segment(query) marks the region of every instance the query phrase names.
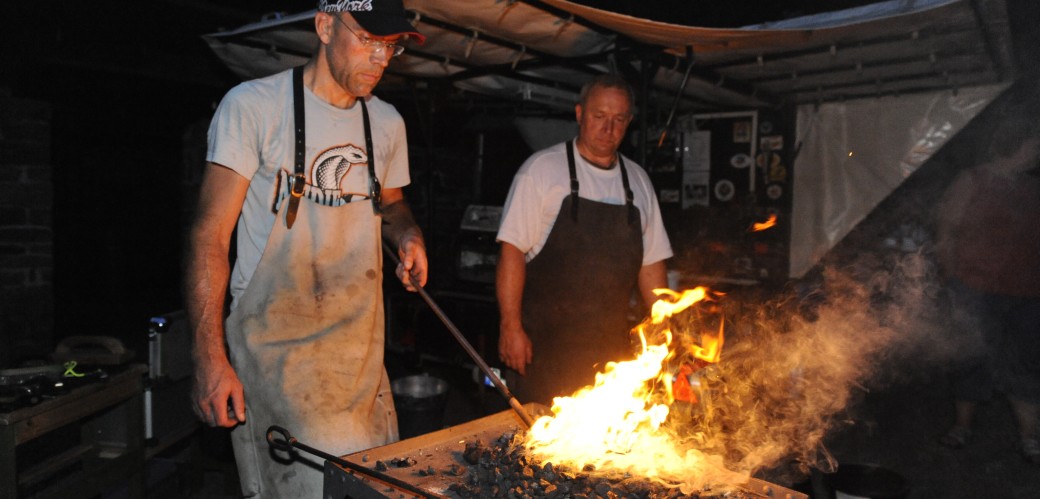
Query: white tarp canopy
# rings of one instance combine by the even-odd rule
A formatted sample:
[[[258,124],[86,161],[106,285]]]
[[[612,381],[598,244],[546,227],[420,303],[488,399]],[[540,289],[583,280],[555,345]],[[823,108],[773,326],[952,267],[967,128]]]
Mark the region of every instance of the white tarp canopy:
[[[800,152],[795,165],[791,234],[789,275],[797,277],[803,275],[898,186],[1005,89],[1005,84],[967,88],[958,92],[937,91],[897,97],[891,96],[798,106],[796,134],[800,142]]]
[[[428,36],[425,45],[413,45],[390,65],[388,73],[414,79],[447,79],[460,90],[520,100],[533,100],[562,108],[572,107],[576,89],[593,74],[608,71],[651,73],[653,97],[667,109],[686,79],[682,110],[720,110],[775,105],[785,102],[817,102],[887,94],[897,94],[989,84],[1005,80],[1010,67],[1010,42],[1003,0],[890,0],[862,7],[735,29],[698,28],[646,20],[559,0],[532,2],[492,0],[405,0],[419,30]],[[266,75],[304,62],[316,45],[312,21],[313,11],[275,17],[229,31],[204,36],[205,40],[225,63],[243,79]]]
[[[790,274],[799,277],[905,178],[997,95],[1013,78],[1010,36],[1004,0],[888,0],[861,7],[734,29],[699,28],[640,19],[561,0],[404,0],[417,28],[428,37],[424,45],[410,44],[404,54],[391,62],[380,91],[392,91],[397,83],[440,80],[450,82],[460,95],[533,104],[556,110],[572,110],[580,85],[596,73],[617,72],[641,81],[645,90],[638,106],[646,112],[648,128],[662,126],[666,115],[797,105],[799,154],[793,168],[795,172]],[[263,76],[305,62],[316,45],[312,11],[279,16],[203,38],[228,67],[243,79]]]

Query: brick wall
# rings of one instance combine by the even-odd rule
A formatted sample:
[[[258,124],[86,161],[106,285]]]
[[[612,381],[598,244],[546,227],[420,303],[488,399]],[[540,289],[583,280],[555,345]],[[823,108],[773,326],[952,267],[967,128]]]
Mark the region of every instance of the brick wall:
[[[53,349],[54,300],[53,296],[53,197],[51,150],[51,107],[46,103],[13,97],[8,90],[0,88],[0,367],[28,358],[44,356]]]

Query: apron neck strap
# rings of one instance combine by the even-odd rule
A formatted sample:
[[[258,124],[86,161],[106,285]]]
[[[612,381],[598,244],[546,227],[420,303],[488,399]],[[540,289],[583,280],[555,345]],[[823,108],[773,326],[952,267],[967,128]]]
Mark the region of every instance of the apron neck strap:
[[[574,140],[569,140],[566,144],[566,148],[571,191],[573,197],[571,213],[572,219],[577,220],[579,184],[576,172],[576,165],[574,149]],[[625,204],[629,211],[629,223],[633,223],[635,214],[634,205],[634,194],[630,186],[629,180],[622,155],[616,154],[621,175],[623,187],[625,194]]]
[[[305,185],[305,177],[304,172],[305,168],[306,140],[305,125],[304,102],[303,66],[298,66],[293,69],[294,128],[295,138],[294,171],[292,184],[291,187],[295,194],[298,191],[301,196]]]
[[[566,144],[566,149],[570,181],[570,186],[572,199],[571,206],[571,216],[574,221],[577,221],[578,211],[578,202],[579,184],[576,173],[576,166],[574,150],[574,140],[569,140]]]
[[[634,204],[634,194],[631,188],[623,157],[621,154],[617,154],[619,168],[620,168],[624,191],[626,200],[625,204],[628,210],[628,221],[630,225],[638,220],[638,211]]]
[[[366,146],[366,152],[368,161],[369,181],[370,198],[373,205],[373,210],[376,215],[382,214],[381,203],[381,186],[376,174],[375,159],[369,115],[364,97],[358,97],[357,100],[360,104],[362,112],[364,130]]]
[[[293,84],[294,127],[295,139],[294,170],[290,186],[293,196],[298,198],[303,194],[306,183],[305,168],[306,147],[304,87],[303,78],[303,66],[293,67],[292,80]],[[361,107],[368,165],[369,181],[369,196],[372,203],[374,213],[378,215],[382,213],[381,206],[381,185],[376,174],[374,149],[369,115],[364,97],[358,97],[357,101]]]

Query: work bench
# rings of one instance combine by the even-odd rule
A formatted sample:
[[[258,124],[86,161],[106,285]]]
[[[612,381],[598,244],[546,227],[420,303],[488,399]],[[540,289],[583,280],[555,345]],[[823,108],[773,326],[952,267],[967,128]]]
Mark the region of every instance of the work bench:
[[[144,497],[143,386],[147,366],[134,364],[108,375],[106,379],[80,385],[59,396],[47,399],[35,405],[0,414],[0,497],[13,499],[20,497],[47,498],[90,498],[122,483],[126,484],[130,498]],[[20,451],[49,435],[71,434],[79,435],[61,443],[58,449],[41,456],[35,455],[19,468],[18,462]]]

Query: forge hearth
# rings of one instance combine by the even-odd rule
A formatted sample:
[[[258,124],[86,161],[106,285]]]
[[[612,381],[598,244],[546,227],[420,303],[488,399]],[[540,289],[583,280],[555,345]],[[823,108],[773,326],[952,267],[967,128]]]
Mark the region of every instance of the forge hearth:
[[[371,474],[353,471],[330,462],[325,465],[324,498],[339,499],[348,497],[361,499],[431,497],[469,498],[484,497],[534,498],[539,497],[597,497],[640,498],[721,497],[712,495],[684,495],[677,490],[655,485],[632,477],[620,477],[614,480],[594,477],[590,474],[592,470],[574,470],[555,466],[550,463],[532,462],[509,446],[511,439],[524,425],[513,411],[507,410],[486,417],[431,433],[349,455],[342,458],[370,470]],[[740,488],[743,492],[731,493],[724,497],[807,499],[807,495],[767,482],[752,478]],[[547,408],[537,404],[526,404],[525,408],[534,418],[549,413]],[[381,477],[409,484],[412,491],[393,485]]]

